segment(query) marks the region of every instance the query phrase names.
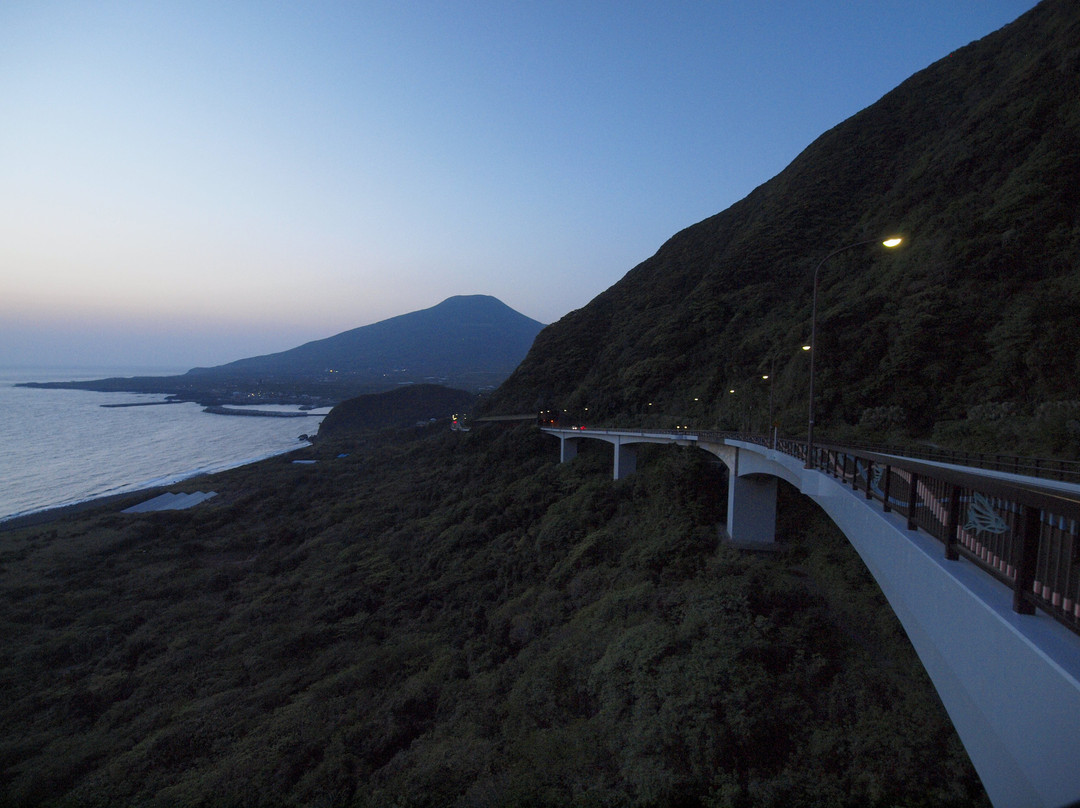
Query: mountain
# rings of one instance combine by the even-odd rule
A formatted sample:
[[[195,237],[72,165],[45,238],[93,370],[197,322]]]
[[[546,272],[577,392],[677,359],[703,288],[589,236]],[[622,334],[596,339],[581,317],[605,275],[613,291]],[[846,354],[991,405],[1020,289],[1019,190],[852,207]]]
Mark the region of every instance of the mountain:
[[[216,367],[194,368],[181,376],[117,378],[72,382],[27,383],[20,386],[120,392],[166,393],[207,404],[230,403],[240,396],[247,403],[289,402],[326,404],[411,383],[433,383],[473,391],[496,386],[506,378],[526,354],[542,324],[519,313],[490,295],[454,296],[433,307],[401,315],[277,353],[243,359]]]
[[[816,367],[817,424],[828,433],[890,427],[912,436],[970,437],[980,424],[1009,413],[1054,420],[1056,452],[1080,452],[1080,329],[1076,328],[1080,285],[1080,5],[1072,0],[1046,0],[1017,21],[922,70],[874,104],[820,136],[782,172],[730,208],[678,233],[610,289],[540,333],[526,359],[492,402],[507,411],[554,405],[594,419],[618,415],[669,423],[682,418],[729,428],[765,428],[770,412],[789,435],[805,432],[810,320],[814,268],[834,249],[898,232],[907,236],[906,245],[894,252],[868,246],[846,250],[821,266]]]
[[[324,379],[333,374],[376,382],[437,381],[471,389],[499,383],[518,365],[543,325],[519,313],[490,295],[454,296],[433,307],[395,317],[312,342],[282,352],[238,360],[218,367],[192,369],[187,375],[250,378]]]

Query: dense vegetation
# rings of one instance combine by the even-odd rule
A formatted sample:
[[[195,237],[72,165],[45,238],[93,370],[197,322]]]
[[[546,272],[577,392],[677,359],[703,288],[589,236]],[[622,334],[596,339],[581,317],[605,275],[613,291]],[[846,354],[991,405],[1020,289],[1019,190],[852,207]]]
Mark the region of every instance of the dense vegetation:
[[[1018,21],[921,71],[873,105],[822,135],[784,171],[730,208],[673,236],[659,251],[586,306],[541,332],[526,360],[501,390],[495,404],[511,411],[549,405],[588,418],[690,419],[703,426],[765,429],[771,406],[783,432],[799,436],[805,431],[808,366],[801,346],[808,340],[814,268],[832,249],[900,231],[909,241],[896,253],[868,246],[838,254],[820,270],[817,360],[818,427],[825,435],[916,438],[1006,452],[1036,451],[1080,457],[1080,331],[1075,326],[1080,279],[1080,5],[1072,0],[1046,0]]]
[[[558,465],[556,443],[526,425],[452,433],[444,428],[321,443],[309,466],[276,459],[187,484],[220,496],[190,511],[123,516],[120,504],[51,524],[4,533],[0,566],[0,724],[0,801],[16,805],[776,805],[985,805],[978,781],[911,647],[858,559],[821,513],[793,492],[785,492],[780,514],[786,553],[758,556],[717,545],[724,487],[720,469],[703,452],[658,447],[644,454],[637,476],[613,483],[608,453],[584,451],[572,464]]]
[[[347,400],[334,407],[321,423],[318,436],[324,440],[343,434],[350,434],[358,431],[407,426],[431,420],[443,420],[457,413],[466,413],[472,410],[478,400],[474,394],[437,385],[410,385],[389,392],[365,395]]]

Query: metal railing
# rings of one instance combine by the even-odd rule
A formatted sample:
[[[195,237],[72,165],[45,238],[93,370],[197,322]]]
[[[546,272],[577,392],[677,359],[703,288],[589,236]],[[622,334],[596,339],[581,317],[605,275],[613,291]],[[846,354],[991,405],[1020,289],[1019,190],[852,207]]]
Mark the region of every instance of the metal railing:
[[[972,452],[925,446],[872,446],[850,442],[849,447],[887,454],[894,454],[915,459],[922,459],[970,467],[1080,484],[1080,461],[1051,459],[1026,456]]]
[[[1039,478],[1080,484],[1080,460],[1067,460],[997,453],[988,453],[959,450],[921,444],[887,445],[846,442],[847,447],[883,454],[894,454],[913,459],[920,459]],[[730,437],[738,435],[768,445],[769,438],[764,435],[712,430],[705,432],[686,426],[673,428],[652,428],[633,427],[632,429],[656,434],[689,432]],[[595,423],[587,429],[626,429],[614,426],[605,426]],[[800,441],[785,441],[794,445]],[[548,425],[558,428],[557,422]]]
[[[879,501],[885,512],[895,511],[904,516],[909,530],[921,529],[942,543],[947,559],[965,558],[1013,589],[1013,610],[1031,615],[1037,607],[1080,634],[1080,498],[1039,482],[1006,480],[971,469],[946,468],[907,457],[830,444],[817,444],[809,465],[863,492],[866,498]],[[805,441],[779,440],[775,448],[807,463]],[[740,439],[768,446],[765,436],[739,435]]]

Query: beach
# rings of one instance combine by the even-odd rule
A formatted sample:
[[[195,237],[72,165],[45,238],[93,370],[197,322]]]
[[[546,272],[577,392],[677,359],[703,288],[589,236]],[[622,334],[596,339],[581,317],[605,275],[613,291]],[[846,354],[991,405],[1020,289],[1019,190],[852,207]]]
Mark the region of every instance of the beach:
[[[0,472],[0,523],[6,530],[13,519],[47,519],[38,512],[88,507],[110,497],[157,489],[200,475],[224,470],[309,446],[302,436],[316,433],[326,410],[307,412],[305,417],[222,417],[204,412],[199,405],[188,401],[159,407],[165,396],[147,394],[99,393],[90,391],[18,388],[16,382],[56,380],[56,371],[0,370],[0,445],[4,445],[5,459]],[[70,371],[60,378],[78,378]]]

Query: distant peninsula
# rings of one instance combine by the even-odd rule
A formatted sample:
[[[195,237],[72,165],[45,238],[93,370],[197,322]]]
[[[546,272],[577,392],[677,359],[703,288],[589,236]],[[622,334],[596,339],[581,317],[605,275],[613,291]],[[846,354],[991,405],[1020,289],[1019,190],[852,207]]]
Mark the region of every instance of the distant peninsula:
[[[475,392],[496,388],[524,359],[543,324],[520,313],[490,295],[453,296],[431,308],[415,311],[276,353],[242,359],[219,366],[193,368],[183,375],[111,378],[83,381],[22,383],[23,387],[166,394],[175,401],[194,401],[209,407],[243,404],[294,404],[326,407],[358,395],[383,392],[411,384],[434,384]]]

